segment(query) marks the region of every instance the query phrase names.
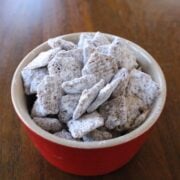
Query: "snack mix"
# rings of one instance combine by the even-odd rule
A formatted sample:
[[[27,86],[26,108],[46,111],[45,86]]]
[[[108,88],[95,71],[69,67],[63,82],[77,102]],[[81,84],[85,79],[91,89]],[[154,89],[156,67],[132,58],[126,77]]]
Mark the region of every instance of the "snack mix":
[[[144,72],[138,61],[135,54],[126,41],[115,36],[111,41],[104,33],[98,32],[96,33],[81,33],[78,43],[74,43],[66,40],[61,37],[52,38],[48,40],[49,50],[42,52],[29,63],[21,72],[24,87],[24,91],[27,97],[32,96],[36,96],[36,100],[34,101],[30,111],[31,116],[33,120],[38,126],[59,138],[64,138],[68,140],[88,142],[106,140],[121,136],[133,130],[142,124],[146,119],[156,99],[160,93],[160,89],[157,83],[153,81],[150,75]]]

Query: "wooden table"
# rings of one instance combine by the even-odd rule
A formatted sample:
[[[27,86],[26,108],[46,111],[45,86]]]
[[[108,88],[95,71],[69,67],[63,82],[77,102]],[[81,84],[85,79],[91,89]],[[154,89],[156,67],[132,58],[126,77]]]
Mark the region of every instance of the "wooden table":
[[[98,179],[150,179],[159,180],[180,179],[180,138],[179,134],[180,126],[180,55],[179,47],[180,43],[180,0],[138,0],[134,1],[128,0],[31,0],[2,0],[0,3],[0,180],[10,180],[15,179],[19,180],[54,179],[92,179],[89,177],[79,177],[64,173],[50,165],[47,161],[43,159],[29,139],[22,128],[12,106],[10,95],[10,90],[11,80],[16,67],[25,55],[39,44],[51,37],[74,32],[89,31],[100,31],[110,33],[124,37],[139,44],[152,54],[156,59],[162,68],[165,74],[167,82],[168,90],[167,102],[161,117],[148,140],[145,144],[142,149],[132,161],[120,170],[104,176],[98,177]],[[91,178],[96,179],[97,177]]]

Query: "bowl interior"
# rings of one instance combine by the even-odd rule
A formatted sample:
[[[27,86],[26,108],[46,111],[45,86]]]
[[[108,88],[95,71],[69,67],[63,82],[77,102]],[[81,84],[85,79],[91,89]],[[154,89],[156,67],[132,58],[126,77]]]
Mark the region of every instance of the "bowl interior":
[[[155,81],[160,85],[161,93],[154,104],[150,113],[145,122],[137,128],[131,132],[119,137],[108,140],[96,142],[76,142],[69,140],[59,138],[45,131],[35,124],[30,116],[28,112],[27,105],[20,73],[23,68],[37,56],[40,52],[45,51],[49,49],[47,42],[45,42],[34,49],[23,59],[17,68],[14,74],[11,87],[11,95],[14,108],[16,112],[25,125],[35,133],[44,138],[55,143],[71,147],[80,148],[87,148],[85,149],[94,148],[100,148],[109,147],[124,143],[133,139],[139,136],[145,132],[152,127],[157,120],[161,113],[165,102],[166,96],[166,84],[164,76],[162,70],[152,56],[146,51],[136,44],[125,39],[121,38],[124,42],[129,44],[130,48],[134,51],[136,56],[139,63],[142,67],[144,71],[151,75],[154,81]],[[77,43],[80,33],[72,33],[74,34],[69,34],[62,36],[65,39]],[[116,36],[108,34],[105,35],[111,40]]]

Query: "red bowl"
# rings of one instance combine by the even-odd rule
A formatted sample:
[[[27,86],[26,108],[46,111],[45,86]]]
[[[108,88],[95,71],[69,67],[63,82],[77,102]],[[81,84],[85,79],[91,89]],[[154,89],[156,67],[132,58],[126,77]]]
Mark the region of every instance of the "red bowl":
[[[121,38],[124,42],[129,44],[131,48],[135,53],[139,63],[140,63],[144,71],[150,74],[155,81],[160,85],[161,93],[154,104],[151,112],[144,123],[140,126],[131,132],[125,135],[113,139],[96,142],[77,142],[69,140],[59,138],[45,131],[35,124],[31,118],[28,112],[26,101],[24,93],[23,86],[20,73],[23,68],[35,57],[41,52],[49,49],[47,42],[42,44],[30,52],[22,61],[17,68],[14,74],[11,87],[11,94],[13,105],[17,114],[24,126],[30,138],[43,157],[53,165],[64,171],[75,174],[80,175],[102,175],[113,171],[121,167],[127,163],[138,151],[142,145],[144,143],[152,128],[158,119],[161,113],[165,103],[166,95],[166,84],[165,79],[163,73],[161,69],[155,60],[150,54],[140,47],[134,43],[127,40]],[[80,33],[74,33],[72,34],[64,35],[63,38],[74,42],[78,41]],[[116,36],[107,34],[105,35],[111,40]]]

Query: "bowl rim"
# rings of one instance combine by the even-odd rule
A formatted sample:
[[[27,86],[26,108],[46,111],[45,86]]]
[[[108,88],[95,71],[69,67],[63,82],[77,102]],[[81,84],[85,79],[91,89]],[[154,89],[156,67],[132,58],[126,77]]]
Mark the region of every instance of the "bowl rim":
[[[17,104],[18,97],[16,95],[16,85],[17,87],[16,79],[21,77],[20,76],[20,72],[24,66],[23,66],[27,59],[40,49],[47,45],[47,41],[41,44],[29,52],[22,60],[19,64],[14,73],[11,84],[11,97],[14,108],[21,121],[22,121],[24,125],[34,133],[42,138],[54,143],[57,144],[73,148],[88,149],[93,149],[106,148],[126,143],[133,140],[142,135],[146,132],[155,124],[159,117],[162,111],[165,104],[167,91],[166,82],[164,75],[159,65],[153,57],[145,50],[141,47],[135,43],[124,38],[115,35],[104,33],[107,37],[112,38],[116,37],[121,38],[121,39],[129,44],[138,50],[152,62],[153,68],[155,68],[159,76],[163,88],[161,88],[161,93],[157,99],[156,102],[155,106],[144,123],[138,127],[134,130],[122,136],[107,140],[90,142],[81,142],[69,140],[57,137],[47,132],[34,123],[28,112],[21,112],[21,109]],[[76,33],[72,33],[64,35],[59,36],[57,37],[67,38],[80,37],[78,36],[82,33],[96,33],[94,32],[80,32]]]

